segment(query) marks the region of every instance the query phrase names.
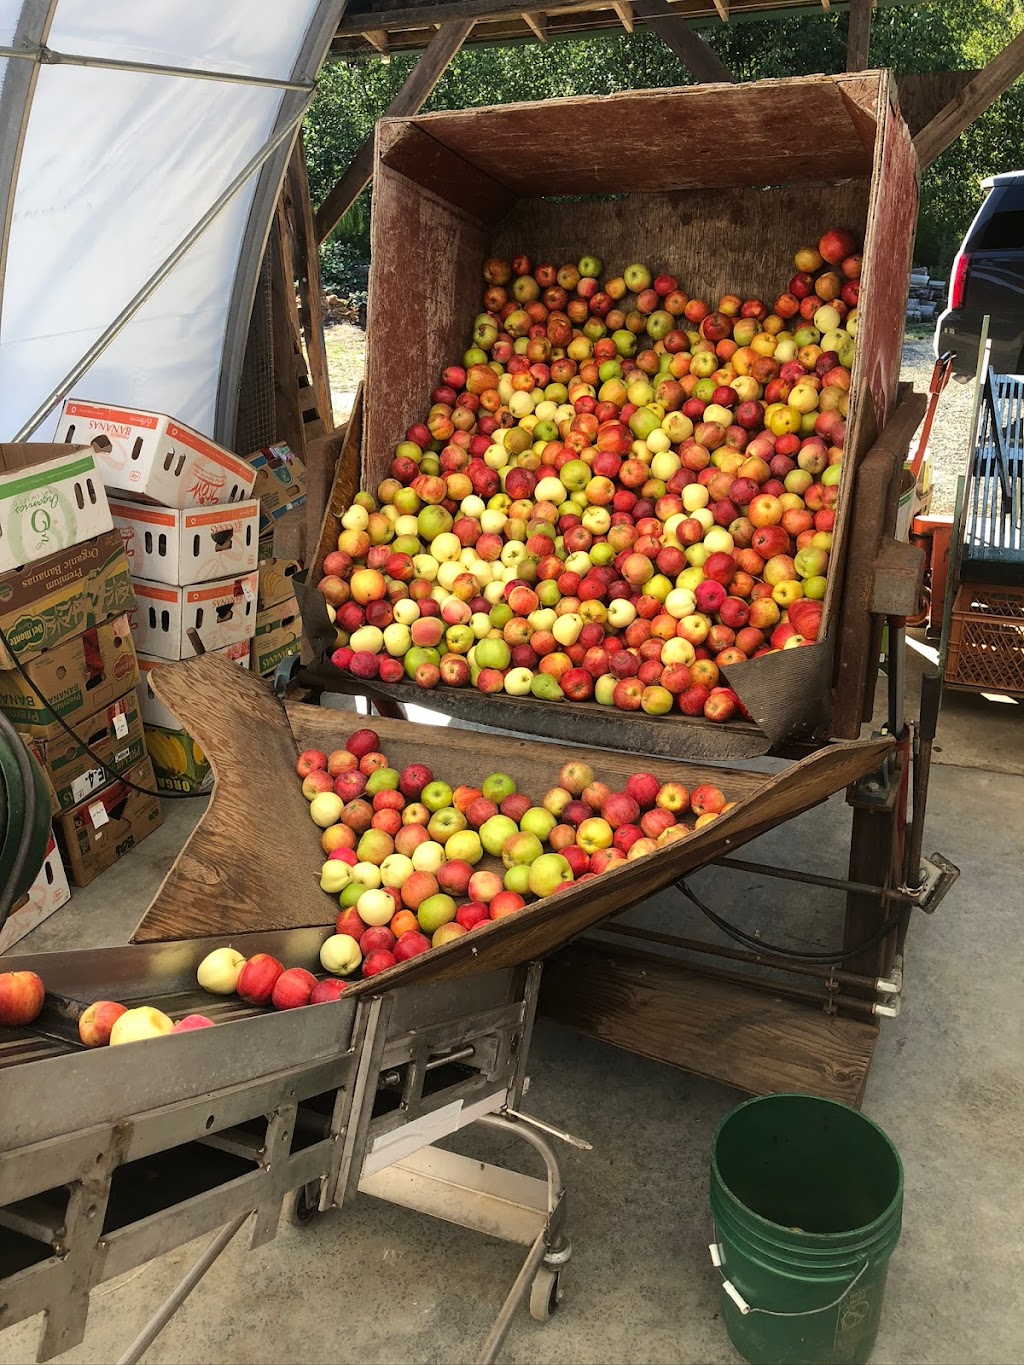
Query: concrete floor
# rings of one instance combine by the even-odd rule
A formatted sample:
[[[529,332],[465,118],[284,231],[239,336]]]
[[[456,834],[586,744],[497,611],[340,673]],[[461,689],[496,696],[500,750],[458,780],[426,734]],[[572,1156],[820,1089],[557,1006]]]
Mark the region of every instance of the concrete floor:
[[[1019,1140],[1024,1094],[1021,1060],[1019,832],[1024,825],[1024,720],[1020,707],[950,696],[942,716],[925,848],[938,848],[960,865],[963,877],[934,917],[917,916],[909,934],[904,1012],[883,1024],[863,1108],[896,1142],[907,1170],[904,1228],[891,1268],[875,1362],[1012,1364],[1024,1358],[1024,1309]],[[560,1312],[544,1327],[520,1313],[501,1357],[508,1363],[736,1362],[719,1315],[717,1276],[708,1263],[707,1151],[715,1124],[743,1097],[736,1092],[540,1023],[531,1050],[528,1110],[593,1142],[591,1153],[560,1147],[575,1251]],[[285,1221],[275,1241],[254,1253],[232,1245],[144,1358],[148,1362],[393,1362],[451,1362],[472,1360],[519,1266],[517,1249],[360,1197],[350,1210],[325,1216],[300,1231]],[[124,942],[193,821],[198,803],[168,803],[166,827],[21,944],[16,952]],[[716,908],[780,941],[804,944],[834,941],[838,904],[827,892],[755,882],[750,876],[702,872],[698,886]],[[119,1355],[196,1256],[197,1242],[96,1290],[85,1342],[61,1360],[106,1363]],[[774,859],[841,875],[849,815],[840,797],[759,841]],[[452,1145],[487,1159],[532,1170],[529,1156],[491,1135],[469,1132]],[[0,1365],[33,1361],[39,1323],[34,1321],[0,1332]],[[689,931],[680,903],[661,896],[632,917]]]

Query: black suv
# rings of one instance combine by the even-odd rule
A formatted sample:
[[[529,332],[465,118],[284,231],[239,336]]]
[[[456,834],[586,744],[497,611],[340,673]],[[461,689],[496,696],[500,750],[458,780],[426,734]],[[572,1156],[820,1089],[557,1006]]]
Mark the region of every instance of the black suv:
[[[983,181],[983,188],[988,192],[955,258],[950,286],[949,305],[938,321],[935,340],[936,354],[952,351],[956,353],[954,372],[961,377],[974,377],[977,367],[980,336],[984,315],[990,315],[991,367],[997,373],[1024,373],[1024,170],[1000,174]]]

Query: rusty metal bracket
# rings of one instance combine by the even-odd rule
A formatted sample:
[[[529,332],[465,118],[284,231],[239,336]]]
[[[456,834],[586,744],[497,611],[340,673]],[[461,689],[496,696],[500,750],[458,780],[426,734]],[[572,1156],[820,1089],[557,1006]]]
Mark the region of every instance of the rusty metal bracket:
[[[905,617],[913,615],[918,608],[922,595],[926,557],[922,547],[889,538],[883,541],[874,562],[874,574],[872,588],[871,611],[880,615]]]

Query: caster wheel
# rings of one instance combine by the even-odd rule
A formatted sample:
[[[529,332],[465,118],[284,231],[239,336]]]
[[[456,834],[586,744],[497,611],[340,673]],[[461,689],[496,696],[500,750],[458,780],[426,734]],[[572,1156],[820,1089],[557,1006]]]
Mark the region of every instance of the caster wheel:
[[[295,1194],[291,1212],[291,1220],[295,1225],[303,1226],[309,1223],[319,1216],[319,1200],[320,1192],[319,1183],[315,1182],[309,1185],[302,1186]]]
[[[557,1308],[561,1298],[560,1272],[542,1266],[535,1275],[532,1285],[530,1299],[530,1313],[532,1318],[539,1322],[547,1322]]]

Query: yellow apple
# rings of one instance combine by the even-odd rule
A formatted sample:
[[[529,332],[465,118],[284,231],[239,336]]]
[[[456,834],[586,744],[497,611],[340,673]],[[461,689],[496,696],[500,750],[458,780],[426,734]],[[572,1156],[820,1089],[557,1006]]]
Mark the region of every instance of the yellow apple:
[[[211,993],[229,995],[234,993],[239,975],[246,960],[243,955],[230,947],[224,947],[212,951],[202,960],[197,971],[197,983],[205,990]]]
[[[160,1036],[171,1032],[174,1027],[173,1021],[161,1011],[149,1006],[143,1006],[128,1010],[115,1021],[110,1036],[110,1045],[117,1045]]]

